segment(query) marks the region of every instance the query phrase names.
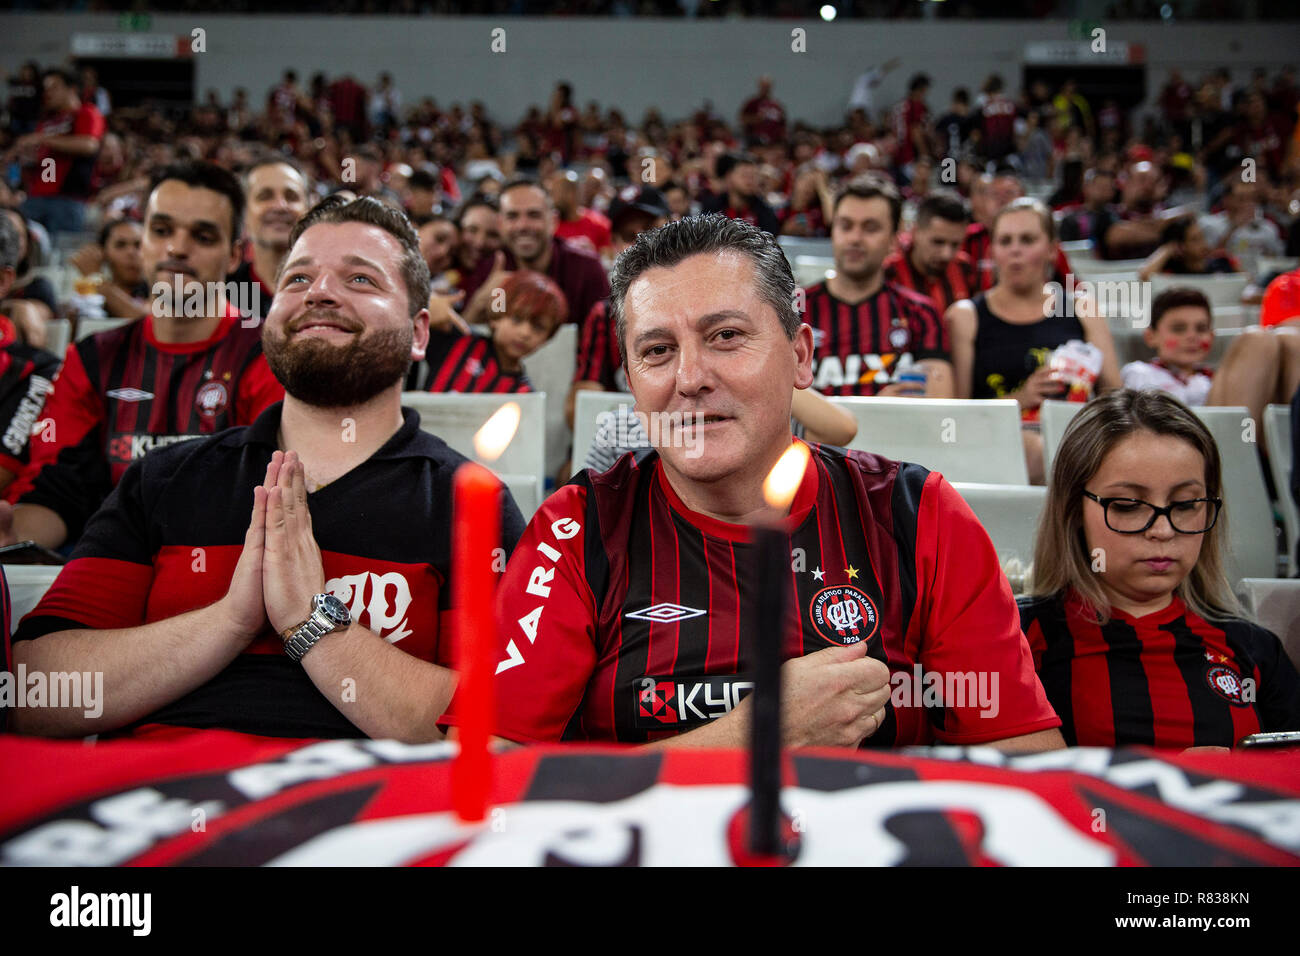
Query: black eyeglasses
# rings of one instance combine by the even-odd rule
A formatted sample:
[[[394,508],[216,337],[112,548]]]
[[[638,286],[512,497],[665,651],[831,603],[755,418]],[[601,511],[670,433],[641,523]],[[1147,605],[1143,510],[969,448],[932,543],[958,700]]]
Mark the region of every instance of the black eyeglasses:
[[[1146,532],[1161,515],[1167,517],[1172,528],[1177,532],[1187,534],[1204,534],[1213,528],[1221,508],[1222,498],[1200,498],[1175,501],[1164,507],[1159,507],[1139,499],[1116,497],[1101,498],[1085,490],[1083,495],[1103,506],[1105,522],[1110,530],[1124,534],[1136,534]]]

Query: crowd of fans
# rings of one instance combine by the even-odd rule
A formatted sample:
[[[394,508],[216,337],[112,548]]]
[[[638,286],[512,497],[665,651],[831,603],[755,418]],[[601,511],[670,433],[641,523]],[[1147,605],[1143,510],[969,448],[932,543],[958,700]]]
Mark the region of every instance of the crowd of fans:
[[[334,550],[320,582],[354,580],[358,615],[365,576],[337,556],[409,544],[446,579],[446,495],[438,477],[395,480],[397,461],[443,460],[400,407],[401,389],[506,393],[530,389],[525,361],[567,321],[579,338],[568,415],[580,390],[626,391],[635,368],[638,406],[677,394],[666,333],[703,336],[692,308],[723,316],[733,298],[771,303],[792,347],[743,320],[713,347],[746,360],[715,368],[719,402],[697,427],[732,437],[734,473],[789,444],[788,428],[819,443],[820,509],[849,531],[817,569],[876,612],[855,567],[905,554],[963,570],[926,576],[918,606],[927,608],[919,654],[936,660],[986,624],[962,618],[977,603],[997,625],[1003,669],[1020,683],[1001,726],[953,738],[1037,749],[1067,742],[1231,746],[1243,730],[1294,729],[1300,691],[1275,637],[1243,622],[1221,572],[1219,453],[1185,404],[1261,405],[1300,397],[1297,273],[1271,261],[1300,251],[1300,95],[1291,69],[1236,89],[1222,70],[1191,84],[1175,72],[1159,96],[1159,115],[1138,121],[1112,101],[1091,102],[1072,81],[1009,95],[999,75],[932,108],[929,78],[917,73],[894,109],[875,110],[873,93],[896,60],[859,77],[843,124],[824,130],[788,117],[768,76],[731,120],[704,103],[685,119],[650,110],[635,124],[558,84],[547,103],[505,128],[482,106],[408,100],[385,73],[369,90],[351,76],[284,77],[261,101],[212,94],[179,118],[156,109],[116,109],[93,73],[27,66],[10,81],[0,233],[0,397],[6,454],[0,456],[0,542],[79,550],[19,637],[27,660],[62,663],[81,653],[75,626],[110,631],[123,649],[173,632],[151,623],[184,612],[204,635],[237,618],[236,641],[160,691],[143,683],[114,726],[155,714],[215,674],[245,680],[228,661],[263,632],[262,588],[235,589],[213,574],[197,611],[151,575],[188,580],[192,541],[216,534],[190,499],[208,480],[164,446],[188,442],[256,492],[247,538],[220,515],[232,580],[247,578],[260,533],[269,566],[285,560],[284,533],[318,559],[306,494],[368,474],[367,496],[418,494],[437,536],[403,533],[408,501],[385,498],[387,529],[361,540],[346,508],[321,508],[322,528],[360,551]],[[1042,576],[1017,625],[1009,590],[987,587],[997,556],[954,490],[912,464],[897,471],[900,493],[866,481],[864,455],[842,452],[856,425],[823,395],[1012,398],[1020,404],[1030,478],[1045,481],[1037,418],[1044,399],[1103,391],[1062,443],[1039,547]],[[605,619],[590,621],[593,567],[624,588],[641,578],[607,571],[646,547],[644,513],[707,516],[717,483],[661,448],[666,483],[633,502],[650,473],[612,446],[646,444],[619,426],[598,467],[545,502],[499,592],[530,603],[547,572],[521,563],[563,525],[561,504],[629,518],[601,543],[569,543],[550,612],[509,607],[562,685],[545,694],[505,693],[520,709],[506,735],[533,741],[562,735],[585,700],[591,736],[651,740],[630,709],[610,705],[617,655],[589,656],[614,638]],[[1089,659],[1107,656],[1112,639],[1085,645],[1096,629],[1167,622],[1222,622],[1197,648],[1236,668],[1215,686],[1193,679],[1197,712],[1219,715],[1212,734],[1188,711],[1174,730],[1151,728],[1150,714],[1068,711]],[[1136,276],[1255,270],[1264,323],[1284,328],[1241,336],[1212,375],[1213,307],[1194,289],[1166,291],[1149,311],[1151,361],[1121,365],[1108,319],[1086,293],[1065,304],[1047,282],[1069,283],[1074,272],[1061,238],[1103,259],[1126,260]],[[391,646],[443,599],[427,591],[382,616],[383,586],[367,611],[401,634],[357,651],[384,662],[420,711],[418,738],[437,737],[450,695],[446,653],[422,618],[420,668]],[[286,729],[281,716],[202,699],[203,723],[297,736],[409,735],[402,712],[369,703],[364,720],[322,703],[302,673],[281,661],[278,679],[300,696],[312,721]],[[844,742],[930,740],[919,714],[887,710],[887,669],[876,660],[856,680],[871,689]],[[52,318],[85,319],[87,303],[132,322],[72,343],[56,376],[44,344]],[[295,627],[315,579],[265,596],[265,615],[281,638]],[[790,238],[835,267],[797,291],[772,234]],[[330,409],[367,407],[385,398],[361,445],[340,450]],[[90,606],[102,568],[132,569],[110,616]],[[337,641],[311,659],[318,688],[353,666]],[[857,542],[872,508],[894,508],[896,542]],[[1094,587],[1077,543],[1129,556]],[[1229,718],[1245,700],[1227,685],[1248,677],[1267,686],[1249,726]],[[280,414],[316,462],[278,448]],[[66,303],[41,265],[53,259],[78,290]],[[1150,651],[1169,672],[1156,683],[1183,681],[1165,644]],[[416,686],[434,673],[442,696],[432,710]],[[715,564],[700,550],[705,596],[713,602]],[[182,296],[178,276],[201,284],[196,306]],[[160,722],[195,725],[185,706]],[[889,639],[905,647],[892,602]],[[523,528],[507,502],[511,546]],[[51,723],[42,732],[74,733],[84,725]],[[240,443],[261,449],[252,471]],[[726,577],[740,615],[739,577]]]

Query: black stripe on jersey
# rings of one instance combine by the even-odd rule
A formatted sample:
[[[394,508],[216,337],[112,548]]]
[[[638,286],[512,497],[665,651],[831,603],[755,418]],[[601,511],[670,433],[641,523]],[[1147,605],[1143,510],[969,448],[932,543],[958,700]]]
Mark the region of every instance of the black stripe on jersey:
[[[615,728],[622,727],[642,742],[649,739],[646,731],[635,729],[635,697],[625,689],[636,686],[637,680],[650,674],[648,667],[649,636],[630,646],[627,640],[628,624],[625,615],[635,600],[639,608],[652,606],[653,560],[628,562],[628,577],[623,606],[613,610],[615,618],[619,623],[620,642],[612,689]],[[637,491],[635,516],[630,523],[627,544],[627,554],[650,555],[655,554],[649,517],[654,507],[651,493],[652,482],[642,480]],[[638,627],[649,627],[648,622],[632,622]]]
[[[900,462],[893,486],[892,502],[893,536],[898,548],[898,580],[901,616],[899,628],[900,641],[906,639],[910,626],[910,619],[917,601],[916,558],[919,508],[925,483],[930,473],[928,469],[912,463]],[[945,729],[945,711],[943,707],[925,707],[926,715],[932,726],[941,731]],[[887,716],[893,719],[892,706]]]
[[[1123,733],[1127,745],[1154,745],[1154,714],[1148,681],[1140,657],[1142,646],[1132,625],[1112,619],[1099,630],[1108,647],[1106,660],[1111,692],[1112,726],[1117,739]]]
[[[902,609],[900,635],[905,637],[910,626],[910,620],[917,598],[917,588],[915,576],[916,556],[917,522],[924,485],[930,473],[928,469],[912,463],[900,463],[897,476],[894,482],[892,504],[894,538],[898,543],[900,601]]]
[[[913,768],[899,765],[891,766],[853,763],[848,761],[802,756],[796,753],[791,756],[797,787],[825,792],[831,792],[873,784],[914,781],[919,779],[919,773]]]
[[[172,412],[160,399],[157,388],[158,367],[164,356],[158,351],[146,345],[139,357],[142,365],[139,388],[155,396],[142,402],[130,403],[136,410],[136,417],[129,431],[152,431],[152,420],[161,406],[166,420],[172,418]],[[139,419],[139,408],[147,403],[149,410],[148,420],[142,424]],[[177,396],[168,393],[167,399],[175,401]]]
[[[1065,620],[1065,613],[1061,601],[1053,600],[1051,606],[1035,618],[1043,636],[1045,647],[1040,660],[1039,676],[1049,701],[1062,721],[1061,732],[1068,746],[1077,746],[1077,734],[1073,714],[1073,683],[1072,664],[1074,657],[1074,638]]]
[[[202,432],[202,420],[199,412],[198,391],[205,383],[212,380],[209,374],[216,356],[216,349],[207,351],[199,369],[190,369],[196,373],[195,388],[189,391],[187,396],[189,403],[188,416],[179,408],[180,417],[186,419],[185,429],[186,433],[197,434]],[[172,387],[178,390],[181,384],[174,373],[172,380]],[[234,396],[230,395],[229,404],[234,405]],[[177,391],[172,394],[186,394]],[[229,385],[235,385],[232,380]]]
[[[1184,616],[1161,627],[1175,638],[1174,660],[1185,683],[1193,715],[1193,746],[1222,745],[1226,742],[1234,742],[1235,732],[1230,703],[1221,697],[1209,687],[1205,678],[1207,665],[1205,644],[1202,639],[1192,632]],[[1238,663],[1242,668],[1243,677],[1251,676],[1251,662],[1238,656]]]

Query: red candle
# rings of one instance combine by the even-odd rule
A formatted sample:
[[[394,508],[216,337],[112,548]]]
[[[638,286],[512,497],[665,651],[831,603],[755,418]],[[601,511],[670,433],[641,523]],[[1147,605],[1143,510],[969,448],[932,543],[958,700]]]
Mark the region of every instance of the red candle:
[[[459,750],[452,769],[453,808],[462,821],[475,822],[485,819],[492,774],[489,744],[493,729],[496,632],[494,601],[496,549],[501,546],[501,481],[483,465],[468,462],[457,469],[453,479],[452,599],[459,680],[457,691],[460,725]],[[499,409],[476,434],[474,442],[478,458],[494,462],[512,439],[522,414],[518,404],[511,402]]]

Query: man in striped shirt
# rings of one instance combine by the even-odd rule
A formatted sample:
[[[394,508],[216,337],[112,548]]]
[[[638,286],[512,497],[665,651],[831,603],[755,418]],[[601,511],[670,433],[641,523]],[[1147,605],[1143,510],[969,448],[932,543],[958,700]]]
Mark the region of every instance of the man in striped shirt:
[[[155,174],[147,202],[142,250],[146,280],[154,285],[151,313],[141,319],[71,344],[30,447],[30,462],[0,502],[0,545],[29,539],[52,549],[74,541],[132,462],[153,449],[252,422],[262,410],[283,397],[283,388],[274,378],[263,356],[259,323],[245,319],[226,298],[225,276],[239,264],[244,193],[236,176],[210,163],[194,162],[168,166]]]
[[[814,348],[812,387],[825,395],[952,397],[954,382],[946,330],[932,301],[887,279],[882,266],[893,244],[901,214],[901,196],[890,181],[869,175],[850,181],[835,198],[831,235],[835,274],[821,283],[799,291],[804,319],[812,328]],[[898,381],[907,373],[924,374],[924,384]]]
[[[961,249],[970,215],[964,201],[957,193],[941,190],[925,198],[918,207],[915,224],[911,234],[899,235],[894,251],[886,258],[883,269],[885,280],[930,297],[941,317],[953,302],[971,297],[976,289],[975,263]]]
[[[497,593],[496,733],[516,741],[597,740],[688,746],[745,746],[758,604],[754,589],[752,525],[778,521],[791,535],[788,613],[782,633],[784,732],[786,745],[895,746],[936,741],[1038,751],[1062,746],[1058,722],[1035,675],[1012,595],[989,538],[964,502],[939,474],[862,452],[816,445],[787,515],[763,505],[763,479],[791,443],[791,396],[812,382],[812,334],[792,307],[796,284],[779,245],[755,226],[717,216],[687,218],[647,233],[620,259],[612,281],[611,308],[629,382],[655,447],[598,475],[586,470],[544,502],[519,542]],[[462,702],[455,698],[443,723],[459,724]]]

